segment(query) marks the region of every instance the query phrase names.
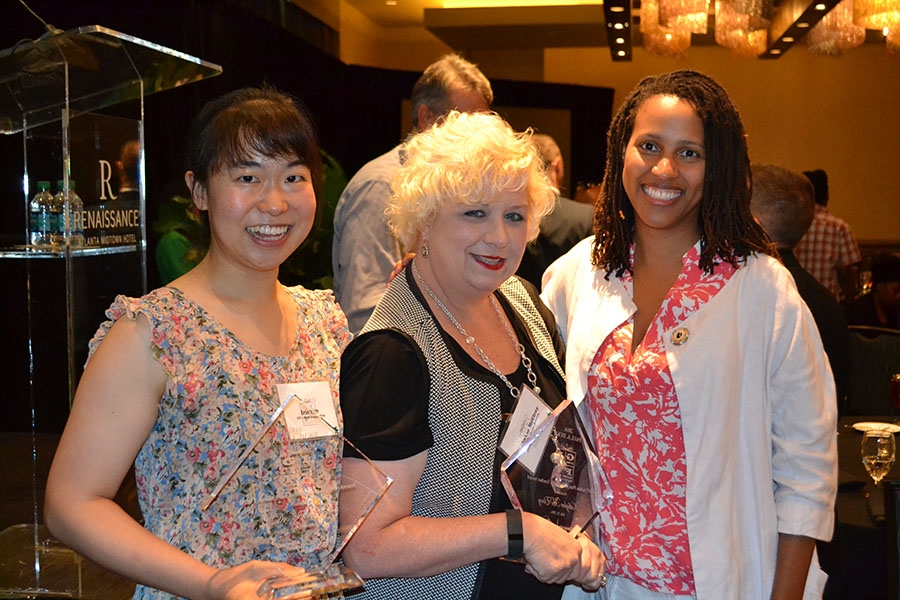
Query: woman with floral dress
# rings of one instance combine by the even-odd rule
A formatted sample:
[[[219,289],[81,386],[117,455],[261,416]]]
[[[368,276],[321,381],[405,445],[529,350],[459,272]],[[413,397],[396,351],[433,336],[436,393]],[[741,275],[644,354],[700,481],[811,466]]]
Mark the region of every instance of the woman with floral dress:
[[[340,353],[349,340],[346,321],[330,292],[283,287],[277,280],[279,266],[312,230],[322,167],[312,122],[292,99],[269,88],[234,91],[207,104],[191,127],[186,181],[196,207],[208,213],[211,241],[206,258],[185,275],[141,298],[117,297],[91,344],[91,353],[47,482],[46,523],[55,537],[99,564],[138,582],[135,598],[253,598],[270,577],[317,567],[335,545],[340,446],[334,438],[308,439],[288,430],[283,419],[266,426],[283,402],[277,384],[327,381],[330,401],[340,421],[337,380]],[[144,524],[142,528],[112,500],[133,460]],[[241,456],[262,430],[265,434],[243,461]]]

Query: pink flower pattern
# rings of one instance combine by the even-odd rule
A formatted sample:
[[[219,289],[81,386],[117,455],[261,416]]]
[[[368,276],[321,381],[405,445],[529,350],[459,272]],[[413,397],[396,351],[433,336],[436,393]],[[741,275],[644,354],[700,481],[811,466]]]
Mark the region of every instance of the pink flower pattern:
[[[345,319],[330,291],[287,288],[297,302],[298,328],[294,350],[285,356],[267,356],[251,349],[175,288],[161,288],[141,298],[117,297],[91,344],[92,354],[116,319],[144,314],[151,324],[150,349],[168,374],[167,388],[159,404],[159,418],[135,460],[136,483],[146,529],[208,565],[221,568],[257,559],[286,562],[313,570],[336,544],[341,445],[333,438],[309,441],[290,441],[283,420],[278,420],[206,512],[199,508],[279,405],[275,384],[324,380],[330,382],[336,411],[340,420],[338,377],[340,354],[350,339]],[[174,598],[168,594],[138,585],[134,598]]]
[[[612,554],[606,568],[610,574],[625,577],[653,591],[680,594],[695,593],[686,522],[686,461],[678,400],[666,356],[665,339],[695,311],[714,296],[727,282],[736,270],[727,263],[718,263],[711,275],[699,268],[699,243],[684,255],[682,270],[663,302],[644,338],[632,353],[633,321],[631,317],[612,331],[597,351],[588,374],[588,403],[597,448],[613,494],[605,532]],[[629,296],[633,296],[633,280],[627,272],[621,279]]]

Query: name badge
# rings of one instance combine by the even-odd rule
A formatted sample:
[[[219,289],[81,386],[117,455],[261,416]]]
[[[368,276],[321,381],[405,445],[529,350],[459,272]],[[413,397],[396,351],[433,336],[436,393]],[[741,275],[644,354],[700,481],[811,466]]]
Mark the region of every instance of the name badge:
[[[523,385],[507,428],[501,440],[499,448],[507,457],[521,447],[531,436],[534,431],[552,412],[548,405],[527,385]],[[548,442],[553,428],[549,426],[538,438],[533,441],[530,447],[519,459],[520,464],[533,473],[538,465]]]
[[[336,411],[330,385],[327,381],[279,384],[276,386],[279,399],[283,402],[287,401],[283,413],[290,440],[305,440],[338,435]],[[289,402],[287,399],[293,395]]]

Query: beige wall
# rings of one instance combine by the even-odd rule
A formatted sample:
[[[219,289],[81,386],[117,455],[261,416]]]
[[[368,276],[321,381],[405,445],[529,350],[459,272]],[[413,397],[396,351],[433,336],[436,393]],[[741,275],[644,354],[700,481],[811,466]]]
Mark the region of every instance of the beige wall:
[[[726,87],[740,111],[747,131],[751,160],[781,164],[797,170],[824,169],[829,174],[830,211],[847,220],[859,240],[900,240],[900,55],[891,55],[882,47],[868,45],[851,50],[840,57],[822,57],[811,54],[803,46],[795,47],[778,60],[732,58],[727,50],[707,47],[690,48],[687,60],[659,59],[636,47],[631,64],[610,62],[607,49],[547,50],[545,58],[545,80],[551,82],[614,87],[616,105],[642,76],[679,68],[694,68],[713,76]],[[591,70],[572,66],[585,64],[597,65]]]
[[[683,60],[658,58],[635,47],[631,63],[612,63],[607,48],[549,49],[543,52],[478,51],[465,54],[479,64],[488,77],[615,88],[616,105],[642,76],[680,68],[694,68],[713,76],[727,88],[741,112],[748,134],[752,161],[777,163],[797,170],[824,169],[829,175],[831,211],[849,222],[859,240],[900,240],[900,54],[889,54],[883,46],[866,45],[847,52],[842,57],[822,57],[811,54],[801,43],[776,61],[733,57],[728,50],[716,47],[692,47]],[[380,29],[343,1],[340,5],[341,60],[350,64],[419,71],[450,48],[422,28],[403,28],[395,30]]]

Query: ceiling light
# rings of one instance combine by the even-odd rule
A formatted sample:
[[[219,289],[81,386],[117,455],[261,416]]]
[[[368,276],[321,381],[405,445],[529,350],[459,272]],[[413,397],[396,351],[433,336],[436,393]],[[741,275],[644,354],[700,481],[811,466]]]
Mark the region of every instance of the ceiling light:
[[[900,3],[896,0],[856,0],[853,5],[853,22],[857,25],[869,29],[881,29],[885,28],[892,29],[900,25]]]
[[[866,35],[865,28],[857,26],[853,22],[855,0],[843,0],[828,12],[816,26],[811,29],[806,37],[807,49],[816,54],[830,56],[839,56],[845,50],[854,48],[862,44],[865,40]]]
[[[659,0],[659,22],[661,26],[679,30],[683,30],[702,35],[707,33],[708,27],[708,16],[709,4],[708,0]]]

